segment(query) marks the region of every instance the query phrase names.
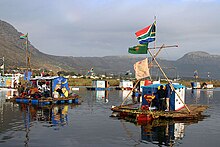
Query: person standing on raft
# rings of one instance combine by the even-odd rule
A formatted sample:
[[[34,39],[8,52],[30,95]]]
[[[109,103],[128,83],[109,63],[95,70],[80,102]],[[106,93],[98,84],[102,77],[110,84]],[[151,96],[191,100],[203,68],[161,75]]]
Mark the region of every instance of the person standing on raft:
[[[172,90],[169,83],[167,84],[166,84],[165,88],[166,86],[166,110],[164,111],[170,111],[169,104],[172,93]]]
[[[166,91],[164,90],[164,86],[162,85],[161,84],[158,88],[157,92],[156,93],[158,97],[159,103],[159,110],[165,110],[165,101]]]

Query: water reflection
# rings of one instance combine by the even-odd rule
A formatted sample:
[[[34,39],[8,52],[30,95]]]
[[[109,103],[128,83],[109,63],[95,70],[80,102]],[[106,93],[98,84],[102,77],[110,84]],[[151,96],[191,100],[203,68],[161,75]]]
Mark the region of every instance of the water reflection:
[[[123,101],[126,97],[129,102],[129,100],[132,101],[132,92],[129,91],[131,90],[120,90],[119,93],[119,97],[122,98]]]
[[[59,129],[60,126],[64,126],[68,124],[68,111],[69,105],[60,105],[42,106],[37,106],[29,104],[19,104],[19,109],[22,113],[24,124],[24,128],[26,133],[25,136],[25,140],[24,142],[25,146],[28,146],[29,138],[29,134],[31,130],[31,127],[33,127],[35,121],[39,122],[43,124],[42,126],[45,127],[52,127],[56,130]]]
[[[181,144],[181,140],[183,139],[185,135],[185,131],[186,127],[204,120],[206,118],[210,116],[208,115],[203,115],[202,117],[197,120],[187,120],[189,121],[183,120],[176,121],[172,120],[164,120],[156,119],[151,121],[145,122],[143,123],[145,124],[139,124],[135,121],[127,116],[122,116],[123,120],[125,119],[126,121],[133,122],[138,126],[139,126],[141,131],[140,132],[141,137],[140,138],[140,142],[146,144],[152,144],[160,146],[172,146],[176,145]],[[188,96],[186,97],[187,99],[187,104],[209,104],[210,100],[213,99],[214,95],[213,90],[193,89],[195,90],[189,91],[187,92]],[[126,134],[130,137],[131,136],[131,132]],[[132,96],[130,96],[130,101],[132,101]],[[136,138],[134,142],[138,142]],[[122,94],[122,98],[124,101],[124,98]],[[127,132],[129,131],[125,130],[123,130]]]
[[[177,144],[178,140],[179,140],[183,139],[184,135],[185,128],[185,124],[183,123],[177,123],[166,121],[156,121],[158,120],[154,121],[153,122],[146,125],[142,125],[141,128],[141,142],[146,143],[150,142],[151,143],[159,145],[157,146],[163,146],[161,145],[168,146],[172,146],[175,144]]]
[[[108,99],[109,95],[109,91],[107,90],[98,90],[94,91],[95,93],[96,101],[99,102],[107,103],[110,101]]]
[[[199,101],[200,99],[200,91],[202,90],[198,89],[192,89],[191,95],[195,101],[196,105]]]
[[[77,107],[77,111],[72,111],[71,108],[75,108],[75,106],[68,105],[68,108],[63,106],[39,107],[34,107],[27,105],[23,107],[9,102],[5,102],[4,98],[7,94],[7,91],[0,92],[0,146],[25,146],[39,146],[112,146],[114,143],[114,146],[173,146],[207,146],[207,144],[213,146],[218,143],[219,131],[218,123],[220,114],[219,105],[219,100],[220,92],[215,89],[214,92],[211,90],[201,90],[197,92],[200,96],[197,102],[199,104],[207,104],[207,98],[210,97],[210,103],[213,108],[208,110],[208,114],[211,114],[211,117],[202,122],[195,125],[190,125],[192,122],[180,122],[164,121],[155,120],[146,124],[141,124],[137,125],[121,119],[109,118],[111,111],[109,108],[113,105],[120,105],[129,91],[120,91],[112,90],[107,93],[94,91],[87,91],[86,88],[80,88],[79,93],[83,100],[81,105]],[[194,104],[194,99],[191,90],[187,90],[187,94],[186,98],[187,104]],[[108,103],[105,102],[105,97],[108,101]],[[123,122],[124,126],[119,123]],[[74,122],[70,122],[73,118]],[[90,137],[85,137],[85,134]],[[131,96],[130,99],[132,101]]]
[[[127,104],[134,103],[132,104],[139,102],[140,102],[140,98],[141,98],[139,94],[138,93],[134,93],[130,91],[132,90],[120,90],[119,93],[119,97],[122,98],[122,101],[126,101]]]
[[[210,100],[213,99],[214,95],[214,93],[213,89],[192,89],[191,93],[191,97],[194,99],[194,103],[197,104],[209,104]]]
[[[214,96],[213,92],[214,93],[212,89],[206,89],[208,90],[204,91],[205,95],[207,98],[207,104],[209,104],[211,99],[213,99],[213,94]]]
[[[20,104],[19,107],[23,115],[25,127],[29,127],[30,122],[33,121],[44,122],[44,126],[48,127],[59,126],[63,126],[67,124],[68,124],[68,110],[70,106],[72,107],[75,105],[57,105],[43,106],[39,106],[24,104]]]

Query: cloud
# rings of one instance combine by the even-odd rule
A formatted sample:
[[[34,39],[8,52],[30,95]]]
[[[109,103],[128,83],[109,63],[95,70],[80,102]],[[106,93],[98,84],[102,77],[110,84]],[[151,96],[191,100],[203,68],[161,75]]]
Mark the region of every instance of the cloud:
[[[138,43],[134,33],[138,30],[145,27],[154,21],[154,16],[157,15],[157,44],[162,45],[163,43],[168,45],[179,44],[179,48],[175,50],[172,49],[161,52],[160,56],[166,58],[166,53],[170,53],[171,58],[175,59],[190,51],[197,50],[210,52],[215,51],[216,54],[219,54],[218,49],[219,44],[218,39],[220,36],[220,30],[216,28],[220,25],[220,20],[218,15],[220,11],[219,7],[220,3],[214,0],[172,0],[168,1],[158,0],[153,1],[137,0],[102,0],[104,1],[96,0],[83,1],[79,0],[40,0],[36,1],[32,0],[26,1],[22,0],[18,1],[6,0],[1,0],[0,5],[0,14],[2,19],[10,23],[21,32],[28,32],[30,35],[30,39],[33,45],[41,51],[45,53],[56,55],[81,56],[98,56],[121,55],[128,55],[127,51],[128,47]]]

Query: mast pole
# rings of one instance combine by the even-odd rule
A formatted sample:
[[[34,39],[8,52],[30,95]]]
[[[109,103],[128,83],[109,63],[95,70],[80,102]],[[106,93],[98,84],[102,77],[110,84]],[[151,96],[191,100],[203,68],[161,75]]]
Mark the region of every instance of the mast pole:
[[[3,64],[3,69],[2,74],[4,77],[4,69],[5,71],[4,62],[4,57],[2,58]]]
[[[154,19],[155,31],[155,38],[154,45],[154,49],[156,49],[156,16],[155,14]]]
[[[28,71],[31,70],[30,59],[31,53],[29,48],[27,47],[29,47],[28,40],[28,35],[27,33],[26,44],[26,49],[27,53],[26,51],[27,59],[27,67]]]
[[[154,50],[156,49],[156,14],[154,17],[154,21],[152,25],[155,25],[155,34],[154,38],[155,36],[154,47],[150,49],[155,49]],[[152,63],[153,59],[153,56],[149,65],[150,65],[154,64]],[[151,73],[150,75],[150,80],[152,80]],[[157,56],[155,54],[154,52],[154,56]],[[151,48],[147,48],[149,49]],[[147,57],[146,56],[146,58],[147,58]],[[152,71],[152,70],[151,69],[151,71]]]
[[[157,42],[156,37],[156,14],[154,17],[154,22],[153,22],[155,26],[155,36],[154,47],[153,47],[155,51],[156,47],[156,40]],[[155,57],[155,53],[154,51],[154,55]],[[153,62],[153,58],[152,56],[152,60]]]
[[[28,36],[27,34],[26,41],[26,47],[25,51],[26,55],[26,70],[28,70]]]

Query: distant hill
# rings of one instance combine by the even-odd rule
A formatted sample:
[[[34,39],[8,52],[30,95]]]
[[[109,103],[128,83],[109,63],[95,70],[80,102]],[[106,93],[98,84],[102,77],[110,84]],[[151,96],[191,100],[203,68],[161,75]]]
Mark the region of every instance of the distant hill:
[[[188,77],[193,76],[194,71],[197,70],[199,74],[199,76],[203,78],[207,78],[208,74],[209,71],[210,73],[210,77],[215,79],[219,79],[220,77],[219,70],[220,72],[220,56],[218,55],[209,55],[211,54],[204,52],[199,51],[195,52],[191,52],[186,54],[181,58],[176,61],[174,65],[177,67],[178,72],[182,74],[184,77]]]
[[[2,21],[0,21],[0,57],[4,57],[5,58],[5,62],[6,68],[21,67],[25,67],[26,63],[25,56],[25,48],[24,41],[19,38],[22,33],[18,32],[14,27],[6,22]],[[31,62],[32,68],[45,68],[54,70],[58,70],[60,68],[56,65],[62,66],[66,69],[70,68],[66,66],[61,62],[57,62],[56,60],[56,56],[48,55],[41,52],[37,49],[29,42],[30,46],[31,56]]]
[[[119,74],[125,74],[125,72],[129,70],[133,73],[133,64],[138,61],[144,59],[140,57],[134,57],[136,58],[125,56],[116,56],[94,57],[83,57],[61,56],[56,56],[45,54],[36,49],[29,41],[31,53],[31,64],[33,69],[46,69],[56,71],[62,70],[69,71],[73,71],[77,73],[84,74],[93,66],[95,72],[102,74],[108,73]],[[211,77],[218,79],[220,78],[219,70],[220,72],[220,56],[215,55],[211,55],[207,53],[203,52],[191,52],[186,54],[181,58],[175,61],[163,60],[158,60],[158,61],[168,75],[171,76],[189,77],[193,78],[193,71],[198,70],[200,76],[204,78],[207,77],[207,73],[210,72]],[[24,40],[22,40],[18,37],[23,33],[17,31],[13,26],[6,22],[0,20],[0,58],[5,56],[5,63],[6,69],[18,67],[25,67],[26,64],[25,59],[25,49],[23,44]],[[161,75],[157,68],[154,68],[152,74],[160,76]]]

